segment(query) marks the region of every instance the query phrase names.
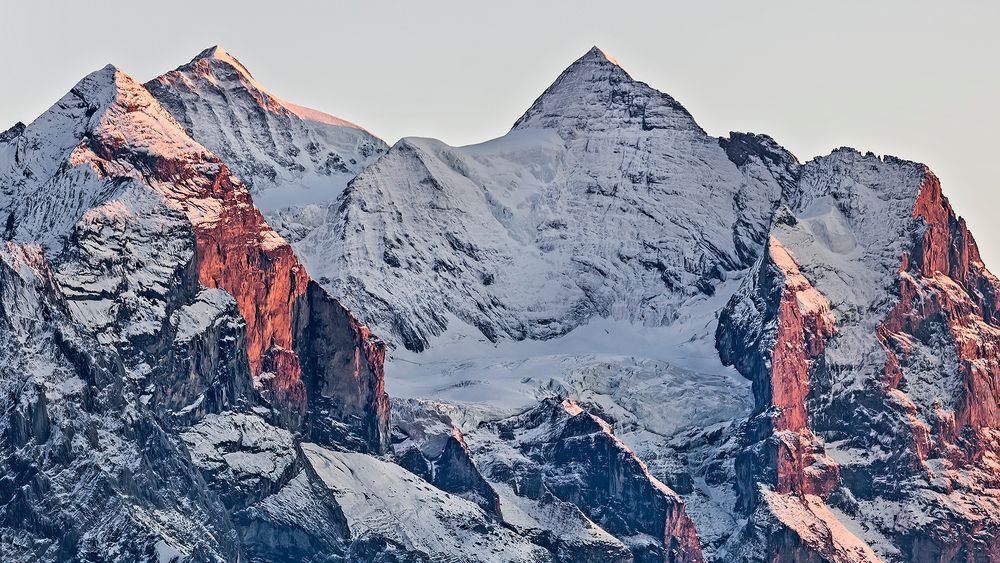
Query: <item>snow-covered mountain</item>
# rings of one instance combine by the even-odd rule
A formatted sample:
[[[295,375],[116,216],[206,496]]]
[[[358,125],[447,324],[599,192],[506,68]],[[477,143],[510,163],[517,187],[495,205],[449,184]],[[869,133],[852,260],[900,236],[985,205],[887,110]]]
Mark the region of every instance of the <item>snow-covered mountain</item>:
[[[680,317],[684,301],[711,294],[719,281],[751,264],[765,235],[769,214],[780,196],[780,187],[742,176],[715,139],[708,136],[675,100],[632,78],[596,47],[570,66],[515,125],[507,136],[478,145],[457,148],[429,139],[406,138],[353,181],[342,200],[328,207],[324,222],[294,245],[312,273],[356,308],[391,341],[419,351],[449,326],[449,315],[477,328],[489,338],[547,338],[564,334],[597,316],[662,326]]]
[[[264,88],[239,61],[220,47],[214,46],[200,53],[190,62],[147,83],[146,88],[184,127],[186,131],[223,160],[249,187],[257,207],[266,213],[289,207],[332,201],[356,174],[370,164],[387,149],[384,142],[359,126],[342,119],[283,100]]]
[[[0,332],[11,345],[0,351],[0,549],[4,560],[315,561],[986,561],[1000,559],[1000,408],[1000,281],[986,270],[971,234],[949,205],[934,174],[921,164],[842,149],[804,164],[764,134],[711,138],[676,100],[634,79],[612,58],[595,47],[566,69],[504,136],[475,146],[451,147],[433,139],[405,138],[390,148],[360,127],[274,97],[232,56],[216,46],[144,86],[112,65],[87,76],[40,118],[0,134],[0,219],[6,219],[0,255]]]
[[[643,457],[662,480],[683,491],[707,553],[721,559],[906,559],[996,556],[992,531],[998,517],[982,455],[990,455],[996,368],[996,279],[984,269],[972,238],[944,200],[932,174],[919,164],[843,149],[804,164],[767,136],[735,133],[724,139],[710,138],[675,100],[635,80],[596,47],[565,70],[504,137],[478,145],[454,148],[430,139],[403,139],[357,177],[311,233],[293,243],[311,272],[399,348],[391,354],[389,389],[441,402],[475,441],[478,423],[513,414],[548,396],[568,396],[614,420],[613,429]],[[735,383],[719,357],[752,381],[752,390]],[[664,416],[660,405],[697,415]]]
[[[0,278],[1,331],[13,345],[5,349],[0,374],[5,409],[0,428],[4,453],[0,545],[6,561],[107,560],[402,560],[545,561],[575,559],[586,546],[571,544],[554,553],[546,538],[524,538],[502,520],[497,494],[476,469],[459,431],[449,459],[466,474],[420,476],[403,468],[417,459],[391,453],[389,406],[383,387],[384,346],[354,315],[312,281],[284,239],[272,230],[254,205],[250,191],[219,157],[201,144],[138,82],[111,65],[89,75],[36,121],[7,131],[0,146],[0,212],[6,219]],[[400,412],[394,426],[416,433],[426,419]],[[664,528],[660,541],[670,542],[675,530]],[[462,491],[478,491],[480,497],[463,498]],[[678,559],[694,560],[697,550]]]

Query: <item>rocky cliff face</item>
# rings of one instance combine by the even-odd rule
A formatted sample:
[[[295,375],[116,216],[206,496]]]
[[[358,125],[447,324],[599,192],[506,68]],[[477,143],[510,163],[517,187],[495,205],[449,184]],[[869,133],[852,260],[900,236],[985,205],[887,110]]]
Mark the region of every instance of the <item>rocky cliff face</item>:
[[[565,503],[579,511],[611,538],[575,537],[571,534],[550,539],[556,543],[556,552],[564,554],[565,560],[578,560],[589,556],[601,560],[621,560],[614,547],[619,542],[629,549],[635,561],[703,561],[695,525],[687,515],[682,501],[672,490],[650,474],[644,463],[616,437],[607,423],[569,401],[548,400],[528,412],[493,424],[488,432],[474,433],[473,457],[479,461],[488,479],[503,485],[513,494],[543,506]],[[512,504],[533,505],[525,500],[510,500]]]
[[[447,415],[437,410],[436,405],[410,400],[393,400],[393,450],[400,465],[443,490],[463,497],[477,504],[484,510],[502,518],[499,496],[483,477],[472,458],[463,435]]]
[[[384,452],[388,433],[388,403],[382,387],[382,345],[345,309],[312,284],[287,243],[266,224],[241,182],[216,157],[192,140],[142,86],[111,65],[88,76],[48,112],[2,144],[3,212],[9,218],[7,238],[43,244],[30,252],[10,245],[9,313],[31,312],[34,325],[19,337],[40,336],[37,345],[16,352],[4,366],[28,365],[31,379],[9,372],[6,385],[12,404],[25,404],[25,413],[6,420],[8,496],[19,509],[4,511],[5,544],[16,556],[58,561],[72,556],[234,558],[254,554],[254,544],[234,540],[266,525],[271,534],[294,534],[299,525],[259,516],[289,487],[314,487],[300,475],[302,463],[287,430],[363,451]],[[263,488],[243,489],[249,475],[265,475],[257,447],[284,432]],[[309,530],[315,544],[340,547],[345,527]],[[205,447],[199,436],[244,436],[200,457],[189,452]],[[337,522],[336,502],[319,496],[309,515]],[[25,498],[22,485],[34,481],[42,489]],[[58,522],[78,510],[88,515],[65,525]],[[88,483],[91,494],[71,494],[77,483]],[[246,421],[246,409],[260,411],[251,427]],[[303,365],[299,353],[323,350]],[[15,539],[18,533],[28,533],[34,543]]]
[[[233,297],[246,326],[246,353],[254,381],[293,428],[302,424],[309,406],[296,346],[308,346],[308,339],[293,343],[293,324],[299,301],[307,299],[308,277],[287,243],[266,224],[241,182],[230,174],[227,167],[181,131],[176,123],[141,86],[112,66],[85,79],[74,91],[88,108],[94,108],[99,118],[91,117],[84,139],[70,154],[70,164],[89,167],[98,182],[129,184],[121,201],[110,201],[84,214],[85,226],[73,235],[79,239],[87,237],[79,231],[96,232],[94,244],[84,244],[82,250],[68,249],[70,269],[63,278],[71,284],[97,276],[89,285],[98,286],[119,274],[95,264],[94,252],[107,251],[101,236],[107,233],[106,223],[113,222],[130,238],[133,231],[147,230],[146,222],[131,227],[128,217],[133,198],[156,207],[144,211],[153,228],[160,228],[155,219],[162,206],[175,223],[168,232],[176,241],[176,257],[165,263],[153,233],[140,233],[138,241],[146,246],[149,260],[133,264],[149,279],[123,279],[138,295],[133,305],[137,316],[135,329],[123,339],[134,341],[135,336],[155,336],[162,316],[197,290],[197,286],[223,289]],[[375,345],[366,330],[344,311],[339,319],[354,337],[346,340],[364,362],[381,362],[381,357],[366,350]],[[360,393],[374,397],[370,403],[355,402],[343,416],[361,418],[365,409],[382,410],[375,417],[388,424],[385,400],[374,390]],[[343,378],[372,388],[381,385],[370,377],[362,382],[353,369],[337,368],[307,373],[308,379]],[[84,286],[76,297],[83,318],[92,318],[94,300],[102,306],[108,301]],[[379,432],[368,432],[369,447],[378,452],[386,448]],[[161,283],[165,291],[159,295],[139,286],[141,282]],[[152,318],[141,306],[148,299],[156,306]],[[320,331],[307,334],[314,339],[328,338]],[[366,371],[378,373],[382,365],[365,366]],[[105,315],[117,309],[113,303]],[[108,316],[102,322],[117,322]]]
[[[772,424],[761,434],[758,414],[749,421],[740,458],[741,508],[754,514],[753,521],[768,521],[743,490],[758,490],[780,525],[763,534],[764,552],[778,558],[793,544],[825,559],[854,560],[863,556],[849,546],[866,542],[879,551],[878,557],[914,560],[952,560],[957,557],[991,558],[996,548],[989,529],[996,516],[982,482],[990,472],[968,464],[985,450],[973,436],[990,434],[994,396],[990,382],[996,369],[991,344],[994,332],[996,280],[983,266],[972,238],[943,197],[936,177],[921,165],[842,150],[797,168],[777,167],[796,181],[788,207],[776,214],[769,253],[752,272],[720,317],[719,346],[721,356],[753,380],[758,412],[765,412]],[[834,533],[823,541],[787,516],[791,507],[805,519],[828,520],[823,501],[841,511],[836,520],[858,524],[861,535]],[[798,435],[790,446],[783,439],[777,454],[761,455],[760,439],[774,443],[789,428]],[[923,514],[924,524],[902,524],[898,511]],[[960,474],[967,487],[952,486]]]
[[[0,300],[3,310],[0,327],[5,343],[0,371],[0,384],[7,407],[0,423],[4,476],[0,491],[2,501],[0,545],[6,559],[18,561],[59,561],[77,558],[145,559],[174,551],[197,557],[236,558],[239,550],[229,539],[233,529],[224,507],[206,489],[199,473],[165,427],[175,420],[156,415],[184,390],[181,383],[163,391],[166,405],[148,409],[148,383],[129,372],[129,361],[114,349],[103,345],[73,321],[72,310],[39,246],[21,246],[8,242],[0,252]]]
[[[809,427],[805,403],[810,391],[810,378],[815,359],[822,354],[826,338],[833,334],[835,321],[826,298],[812,287],[788,252],[776,239],[772,238],[767,251],[748,276],[750,282],[744,286],[721,316],[719,327],[720,354],[724,362],[737,364],[740,370],[753,381],[755,408],[744,437],[745,449],[736,460],[737,488],[742,509],[750,511],[760,502],[758,487],[765,483],[774,491],[787,494],[828,496],[838,480],[837,464],[827,456]]]

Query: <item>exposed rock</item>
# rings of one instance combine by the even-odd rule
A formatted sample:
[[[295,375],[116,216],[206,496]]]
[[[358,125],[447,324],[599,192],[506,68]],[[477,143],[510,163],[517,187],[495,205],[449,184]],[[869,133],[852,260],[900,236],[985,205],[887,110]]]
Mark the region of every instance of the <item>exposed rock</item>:
[[[763,455],[759,446],[742,453],[737,464],[743,510],[753,510],[743,542],[758,542],[757,556],[817,558],[847,561],[866,559],[948,560],[963,553],[985,560],[996,555],[995,529],[1000,515],[987,489],[996,480],[983,455],[993,448],[994,404],[991,376],[998,368],[993,357],[997,282],[982,264],[972,238],[941,195],[939,181],[923,166],[843,149],[798,168],[798,186],[788,207],[776,214],[770,255],[774,264],[778,244],[793,267],[769,267],[766,256],[722,314],[719,333],[719,353],[753,380],[759,411],[771,402],[777,407],[767,415],[771,429],[794,430],[796,435],[776,431],[783,455]],[[767,435],[757,417],[749,422],[744,438],[749,444]],[[815,519],[832,532],[816,535],[795,524]],[[898,513],[919,514],[922,523],[901,524]],[[791,277],[799,277],[793,308],[787,291]],[[743,491],[759,492],[766,505],[755,505]],[[833,520],[824,514],[830,502],[841,510]],[[847,533],[835,531],[845,521],[853,521]],[[824,435],[827,455],[813,433]],[[835,331],[825,319],[828,311],[836,320]]]
[[[985,269],[975,241],[926,166],[844,148],[802,164],[768,136],[740,133],[713,140],[675,99],[633,79],[612,58],[594,48],[568,68],[503,138],[456,149],[431,139],[403,139],[391,149],[353,124],[283,101],[262,88],[234,57],[215,47],[144,87],[111,65],[88,76],[36,121],[0,133],[0,339],[0,550],[6,560],[477,561],[1000,561],[1000,281]],[[392,419],[383,381],[386,347],[351,310],[410,351],[395,349],[427,379],[395,379],[401,388],[451,403],[400,401]],[[441,358],[448,343],[480,356]],[[264,220],[262,205],[302,257]]]
[[[296,302],[293,346],[308,376],[306,384],[310,407],[307,428],[312,440],[322,444],[342,444],[358,450],[382,453],[388,450],[390,428],[389,399],[384,390],[384,373],[385,347],[382,341],[377,337],[338,301],[332,298],[315,282],[310,281],[303,296]]]
[[[475,503],[489,513],[502,518],[499,496],[480,473],[470,455],[463,435],[447,415],[441,412],[432,404],[410,399],[392,401],[393,449],[397,462],[403,467],[423,478],[444,491],[460,496]]]
[[[644,463],[615,436],[606,422],[586,412],[570,401],[546,400],[536,408],[515,417],[494,423],[474,434],[472,444],[473,456],[490,481],[506,484],[515,495],[538,501],[543,505],[552,502],[551,497],[576,506],[589,520],[628,546],[636,561],[702,561],[702,555],[694,525],[685,513],[683,502],[674,492],[650,474]]]
[[[21,122],[17,122],[17,123],[5,131],[0,134],[0,142],[8,142],[22,134],[25,129],[25,124]]]
[[[740,509],[750,512],[756,508],[760,484],[766,484],[778,493],[828,496],[838,482],[838,466],[825,453],[823,447],[808,427],[806,404],[813,361],[823,352],[826,338],[834,333],[834,320],[828,300],[811,286],[787,251],[776,239],[772,238],[767,252],[754,267],[745,284],[722,313],[718,330],[719,350],[723,362],[736,364],[740,372],[752,380],[756,405],[744,435],[745,449],[737,458],[736,467]]]
[[[258,506],[287,488],[301,462],[290,437],[307,423],[340,427],[337,445],[383,452],[388,431],[388,402],[382,390],[382,346],[350,313],[312,284],[288,245],[264,221],[241,182],[218,159],[186,135],[182,128],[137,82],[110,65],[86,77],[60,102],[0,148],[6,167],[0,170],[3,210],[14,217],[8,238],[40,242],[54,259],[51,272],[40,248],[15,260],[44,291],[9,293],[11,311],[29,322],[13,339],[35,334],[36,345],[10,351],[4,370],[21,364],[30,378],[11,370],[4,378],[4,395],[15,407],[1,430],[10,449],[4,459],[6,509],[0,515],[4,551],[16,559],[145,558],[238,559],[244,552],[240,537],[248,538],[249,554],[260,553],[251,531],[266,529],[276,540],[304,541],[303,552],[339,545],[345,527],[301,529]],[[308,390],[325,386],[353,392],[349,407],[333,413],[321,396],[311,405]],[[335,501],[307,503],[316,522],[334,521]],[[320,349],[309,341],[324,340],[324,358],[311,357],[303,373],[296,348]],[[266,398],[273,411],[257,408],[279,427],[266,423],[257,415],[215,413],[258,406]],[[322,363],[352,357],[353,368]],[[255,511],[235,524],[234,511]]]
[[[234,532],[222,505],[208,490],[184,451],[175,446],[157,417],[138,400],[139,388],[124,372],[116,351],[103,347],[86,332],[76,329],[68,306],[39,247],[22,247],[8,242],[0,252],[0,333],[7,344],[0,352],[0,389],[8,407],[0,421],[3,475],[0,483],[0,548],[6,560],[61,561],[76,559],[147,559],[161,549],[196,558],[237,558],[240,549],[230,541]]]

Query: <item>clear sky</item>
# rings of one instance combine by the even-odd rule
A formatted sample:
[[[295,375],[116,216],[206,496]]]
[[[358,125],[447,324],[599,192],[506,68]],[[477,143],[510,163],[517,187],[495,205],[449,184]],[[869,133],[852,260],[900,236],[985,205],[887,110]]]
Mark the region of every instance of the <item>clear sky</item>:
[[[458,146],[502,135],[561,70],[595,44],[616,57],[633,76],[675,96],[712,135],[736,130],[768,133],[804,161],[842,145],[925,162],[936,172],[958,212],[967,218],[993,271],[1000,271],[1000,142],[1000,2],[899,0],[816,2],[773,0],[758,2],[734,1],[468,1],[212,1],[128,2],[97,0],[89,2],[21,2],[5,4],[0,29],[0,129],[35,118],[85,74],[111,61],[141,81],[184,63],[204,48],[218,43],[242,61],[262,84],[280,97],[357,122],[390,142],[409,135],[435,137]]]

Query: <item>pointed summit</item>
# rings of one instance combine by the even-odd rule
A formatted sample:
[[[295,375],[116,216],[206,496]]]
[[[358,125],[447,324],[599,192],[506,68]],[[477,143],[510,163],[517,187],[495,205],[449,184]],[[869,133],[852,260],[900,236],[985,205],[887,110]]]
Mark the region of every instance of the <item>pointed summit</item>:
[[[93,148],[104,143],[110,147],[142,148],[150,154],[174,155],[179,153],[204,152],[203,148],[188,137],[181,126],[153,97],[140,83],[114,65],[110,64],[87,75],[75,84],[61,99],[28,125],[22,129],[17,138],[15,161],[26,168],[35,179],[56,174],[68,157],[73,165],[91,160]],[[6,180],[0,174],[0,185]]]
[[[601,130],[624,127],[637,127],[644,130],[663,129],[700,129],[686,109],[670,96],[632,78],[621,66],[617,60],[595,45],[569,66],[514,125],[514,129],[538,127],[558,129],[564,137],[582,129]]]
[[[135,83],[129,76],[112,64],[108,65],[85,76],[72,88],[70,94],[77,96],[84,101],[92,108],[104,108],[114,102],[117,97],[120,83],[127,91],[130,81]]]
[[[256,81],[243,64],[221,47],[213,46],[201,52],[188,63],[148,82],[145,87],[183,126],[191,135],[224,161],[255,193],[255,203],[266,211],[301,203],[313,203],[333,199],[357,173],[387,149],[385,143],[357,125],[322,112],[291,103],[273,94]],[[261,193],[279,187],[270,197]]]
[[[307,108],[288,102],[273,94],[253,78],[252,74],[241,62],[220,46],[217,45],[204,50],[194,57],[190,62],[147,83],[146,87],[157,97],[163,96],[172,101],[177,93],[169,90],[201,90],[203,94],[210,89],[218,92],[229,91],[229,97],[237,96],[255,100],[255,104],[273,114],[293,115],[303,120],[323,123],[328,125],[358,129],[362,128],[350,122],[330,115],[320,111]],[[178,109],[175,104],[167,103],[169,109]],[[184,121],[184,116],[178,116],[179,120]]]
[[[577,62],[592,60],[600,62],[607,62],[619,67],[621,66],[617,59],[607,53],[597,46],[593,46],[587,53],[580,58]]]
[[[220,46],[216,45],[202,51],[191,60],[188,64],[181,68],[198,65],[201,61],[217,61],[230,66],[242,73],[249,79],[253,80],[253,76],[250,72],[241,62]]]

